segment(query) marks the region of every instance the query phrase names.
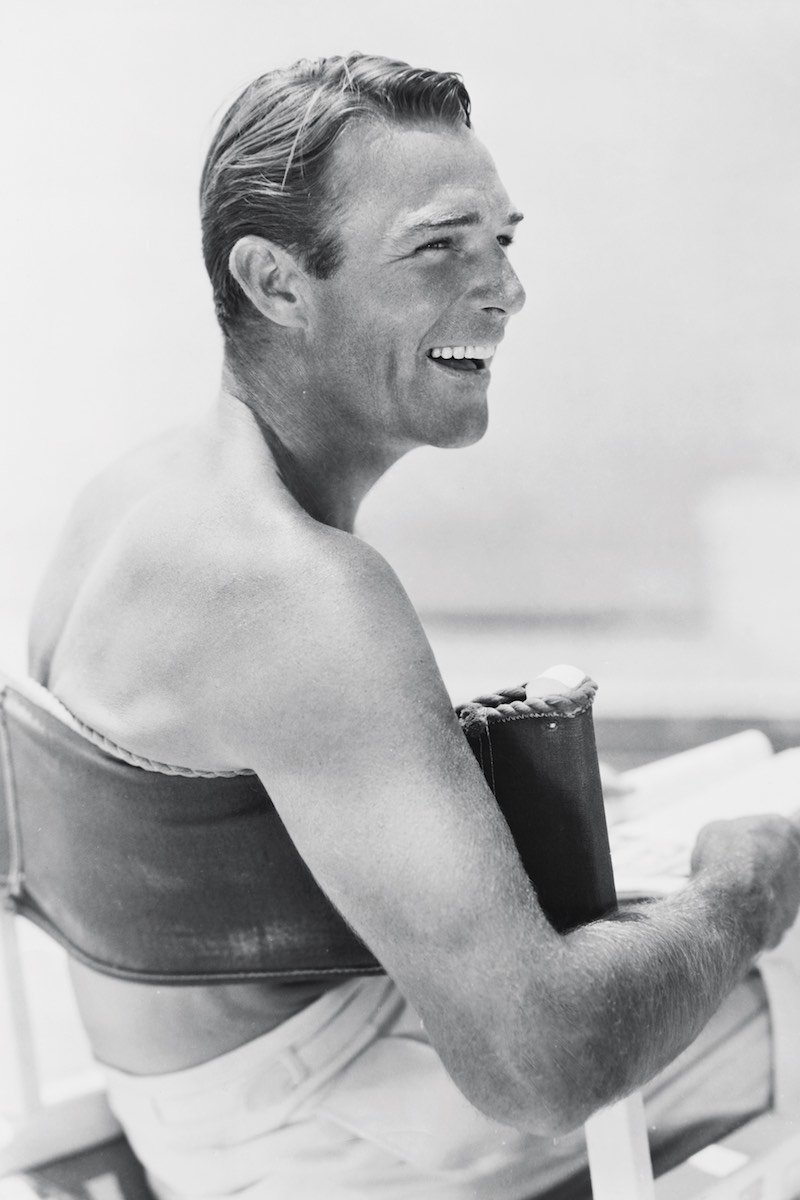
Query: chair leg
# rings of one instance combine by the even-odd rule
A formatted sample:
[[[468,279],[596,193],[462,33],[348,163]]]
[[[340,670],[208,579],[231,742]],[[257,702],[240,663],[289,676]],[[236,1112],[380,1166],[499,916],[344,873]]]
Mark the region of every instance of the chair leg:
[[[774,1109],[779,1116],[796,1120],[800,1115],[800,1021],[798,1017],[798,1004],[800,1000],[800,921],[798,919],[777,948],[762,955],[757,965],[767,992],[772,1034]]]
[[[23,969],[16,925],[17,919],[11,912],[0,909],[0,1028],[9,1031],[10,1057],[8,1067],[3,1071],[5,1082],[4,1108],[10,1117],[25,1117],[37,1112],[42,1107],[40,1077],[26,993]]]
[[[655,1200],[655,1188],[649,1149],[644,1105],[641,1093],[636,1093],[596,1113],[587,1121],[585,1126],[593,1200]]]

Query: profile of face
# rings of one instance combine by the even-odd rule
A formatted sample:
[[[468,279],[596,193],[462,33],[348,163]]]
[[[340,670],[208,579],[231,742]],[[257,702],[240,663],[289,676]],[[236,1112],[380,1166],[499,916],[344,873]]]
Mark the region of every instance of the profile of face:
[[[488,153],[470,129],[437,122],[404,125],[355,120],[340,136],[327,177],[337,213],[335,226],[343,251],[341,264],[329,279],[309,281],[309,322],[304,334],[304,366],[311,387],[335,406],[357,434],[402,452],[417,445],[466,446],[485,433],[488,417],[487,393],[491,363],[508,321],[524,303],[524,291],[508,259],[508,248],[521,215],[514,210]]]

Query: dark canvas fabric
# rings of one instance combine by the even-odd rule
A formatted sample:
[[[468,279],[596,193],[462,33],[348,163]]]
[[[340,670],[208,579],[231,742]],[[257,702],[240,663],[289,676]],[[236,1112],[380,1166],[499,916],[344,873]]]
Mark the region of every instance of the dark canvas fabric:
[[[143,769],[115,759],[11,687],[4,691],[4,820],[0,827],[0,866],[9,904],[53,934],[75,957],[110,974],[153,982],[342,976],[381,972],[381,966],[327,899],[304,864],[260,781],[253,775],[191,779]],[[614,906],[614,891],[590,707],[576,715],[519,715],[471,728],[468,738],[508,823],[546,913],[560,930],[597,917]]]

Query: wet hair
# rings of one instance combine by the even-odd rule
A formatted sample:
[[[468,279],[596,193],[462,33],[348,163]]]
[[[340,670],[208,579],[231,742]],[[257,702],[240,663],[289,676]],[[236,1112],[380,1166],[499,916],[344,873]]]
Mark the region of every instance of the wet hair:
[[[217,317],[224,334],[230,339],[257,312],[229,270],[229,255],[237,240],[248,235],[263,236],[298,256],[305,268],[319,279],[331,276],[341,261],[341,246],[335,230],[335,200],[326,186],[327,170],[337,138],[352,120],[368,117],[406,123],[435,120],[470,127],[470,99],[459,75],[421,69],[384,57],[356,54],[301,61],[258,77],[239,96],[224,115],[210,147],[202,174],[200,194],[203,255],[213,289]]]

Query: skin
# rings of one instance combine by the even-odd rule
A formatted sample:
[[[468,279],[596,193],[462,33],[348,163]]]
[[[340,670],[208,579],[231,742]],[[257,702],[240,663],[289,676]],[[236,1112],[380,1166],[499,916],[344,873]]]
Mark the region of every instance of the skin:
[[[423,1018],[430,1040],[463,1093],[490,1117],[549,1135],[577,1126],[594,1109],[649,1079],[693,1039],[762,948],[777,944],[800,905],[800,831],[781,817],[750,818],[709,827],[697,843],[692,880],[681,893],[643,908],[634,921],[603,921],[561,938],[547,925],[484,780],[458,728],[436,664],[413,608],[388,564],[351,533],[358,505],[386,468],[416,445],[468,445],[486,429],[488,372],[458,373],[430,360],[431,347],[498,342],[525,298],[506,252],[517,218],[486,151],[469,130],[442,125],[390,126],[373,121],[352,125],[336,146],[332,174],[345,260],[330,280],[315,280],[285,250],[257,237],[242,239],[231,254],[231,268],[262,319],[245,358],[229,359],[218,402],[205,421],[138,451],[92,484],[74,510],[36,605],[31,638],[31,671],[84,720],[138,754],[204,769],[255,768],[311,870]],[[254,984],[217,988],[155,988],[112,980],[75,967],[77,997],[99,1058],[131,1072],[167,1071],[202,1062],[274,1026],[321,990]],[[302,714],[313,712],[314,739]]]

